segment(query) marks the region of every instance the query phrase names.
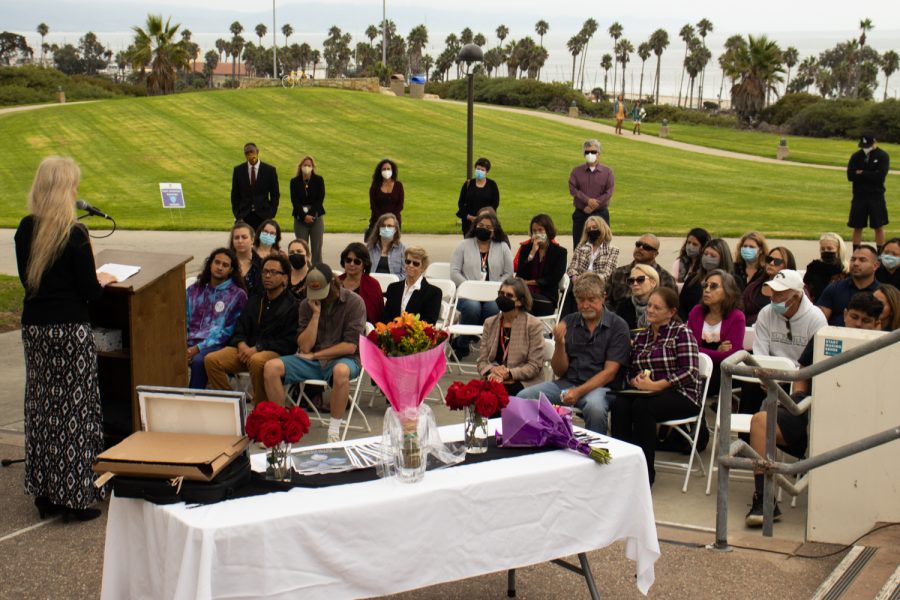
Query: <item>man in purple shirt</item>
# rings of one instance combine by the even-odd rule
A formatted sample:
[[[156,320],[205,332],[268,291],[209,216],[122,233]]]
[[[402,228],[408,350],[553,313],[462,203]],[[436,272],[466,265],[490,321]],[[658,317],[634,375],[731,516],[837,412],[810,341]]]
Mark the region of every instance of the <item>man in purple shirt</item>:
[[[573,247],[577,247],[582,234],[585,223],[590,216],[601,216],[609,225],[610,221],[608,208],[614,189],[614,178],[612,170],[598,162],[601,146],[597,139],[589,139],[582,144],[586,164],[575,167],[572,171],[569,178],[569,190],[573,200],[574,209],[573,216]]]

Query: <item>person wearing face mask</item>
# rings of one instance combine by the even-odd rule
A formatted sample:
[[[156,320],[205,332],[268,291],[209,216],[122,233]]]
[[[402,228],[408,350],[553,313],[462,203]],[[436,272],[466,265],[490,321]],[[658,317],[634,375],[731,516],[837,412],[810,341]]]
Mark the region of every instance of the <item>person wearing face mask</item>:
[[[429,263],[429,258],[426,250],[421,247],[411,246],[405,248],[404,254],[405,274],[405,279],[389,285],[385,293],[385,307],[381,322],[388,323],[405,312],[419,315],[420,319],[433,325],[437,322],[440,315],[442,296],[441,289],[429,283],[424,275]]]
[[[600,216],[589,216],[585,222],[580,241],[573,251],[573,255],[566,272],[573,285],[580,276],[587,272],[593,272],[603,277],[605,282],[609,280],[618,263],[619,249],[611,245],[612,233],[606,222]],[[569,314],[575,310],[574,296],[570,285],[570,290],[565,300],[562,315]]]
[[[765,292],[765,283],[771,280],[782,269],[796,270],[796,263],[793,253],[785,247],[777,247],[770,250],[765,259],[765,267],[762,275],[746,286],[742,293],[741,301],[745,315],[747,326],[753,326],[761,309],[770,303],[769,297]]]
[[[849,277],[831,284],[824,291],[816,304],[825,315],[830,325],[837,326],[843,326],[843,312],[852,297],[860,291],[874,291],[880,283],[875,279],[875,272],[879,265],[878,257],[874,248],[868,245],[862,245],[852,253],[850,261]]]
[[[550,216],[546,214],[539,214],[532,218],[529,229],[531,237],[523,241],[514,260],[514,266],[517,276],[525,281],[532,298],[530,313],[536,316],[552,315],[555,311],[558,301],[560,279],[565,275],[567,251],[556,242],[556,228]]]
[[[819,242],[820,257],[812,261],[807,265],[804,280],[806,287],[806,293],[816,305],[822,293],[828,285],[847,276],[849,264],[844,241],[837,233],[827,232],[821,235]]]
[[[648,326],[646,311],[648,301],[651,294],[659,285],[659,275],[650,265],[636,264],[633,268],[627,282],[631,288],[631,295],[620,302],[615,311],[628,325],[633,336]]]
[[[900,287],[900,238],[896,237],[889,240],[885,243],[879,256],[880,265],[875,274],[876,279],[880,282],[890,284],[896,287]]]
[[[245,162],[234,167],[231,192],[231,199],[232,209],[235,221],[242,221],[248,223],[256,231],[264,220],[276,218],[280,195],[276,167],[259,161],[259,150],[253,142],[244,145]]]
[[[403,259],[405,247],[400,240],[400,232],[397,219],[392,213],[385,213],[378,218],[366,242],[374,272],[395,274],[400,279],[405,278],[405,267]]]
[[[529,313],[531,297],[525,282],[517,277],[509,277],[503,281],[498,294],[497,303],[500,313],[485,320],[477,368],[483,378],[502,383],[510,395],[518,394],[523,388],[540,383],[542,378],[544,331],[542,322]]]
[[[324,233],[324,213],[325,185],[324,180],[316,171],[316,165],[314,159],[310,156],[304,156],[298,165],[296,176],[290,180],[291,203],[293,208],[294,228],[295,237],[308,243],[312,252],[311,257],[313,264],[322,263],[322,249]]]
[[[298,303],[306,297],[306,277],[311,266],[309,258],[310,256],[310,248],[306,241],[298,238],[291,241],[288,246],[288,259],[291,267],[291,271],[288,283],[288,289],[295,298]]]
[[[575,167],[572,171],[569,178],[569,192],[573,199],[574,210],[573,215],[573,247],[577,247],[586,221],[591,216],[599,216],[610,225],[610,217],[608,208],[614,191],[614,178],[612,170],[608,167],[599,163],[601,148],[599,141],[595,139],[589,139],[583,143],[584,164]]]
[[[272,253],[280,253],[281,230],[279,225],[275,220],[267,219],[261,223],[257,231],[254,242],[254,248],[260,259],[264,259]]]
[[[379,217],[386,213],[392,213],[396,217],[398,228],[402,225],[402,211],[404,207],[404,186],[398,179],[398,168],[394,161],[386,158],[378,163],[373,174],[372,181],[369,192],[370,208],[370,217],[369,224],[364,237],[368,239]]]
[[[856,249],[862,243],[862,230],[868,226],[874,230],[876,246],[880,250],[884,244],[884,226],[889,223],[885,195],[885,182],[889,169],[889,155],[877,146],[875,137],[869,133],[861,136],[858,146],[860,149],[851,156],[847,168],[847,178],[852,184],[852,199],[848,223],[848,227],[853,228],[853,248]]]
[[[710,234],[704,228],[693,228],[688,234],[679,252],[678,257],[672,267],[672,272],[675,276],[677,282],[684,283],[692,278],[700,267],[700,257],[703,248],[710,238]]]
[[[715,238],[708,241],[701,252],[700,267],[692,278],[685,283],[679,295],[679,315],[682,321],[686,321],[691,311],[701,300],[703,293],[702,284],[708,274],[714,270],[718,269],[733,275],[733,266],[730,249],[722,238]]]
[[[487,158],[481,157],[476,160],[474,166],[474,178],[463,183],[459,196],[456,216],[460,219],[463,238],[471,227],[481,209],[485,207],[492,207],[496,213],[500,200],[499,189],[495,181],[487,177],[491,169],[491,163]]]
[[[762,233],[751,231],[744,234],[738,242],[733,255],[734,261],[734,273],[737,284],[742,291],[752,284],[765,277],[766,258],[769,253],[768,243]],[[758,285],[763,284],[759,281]]]

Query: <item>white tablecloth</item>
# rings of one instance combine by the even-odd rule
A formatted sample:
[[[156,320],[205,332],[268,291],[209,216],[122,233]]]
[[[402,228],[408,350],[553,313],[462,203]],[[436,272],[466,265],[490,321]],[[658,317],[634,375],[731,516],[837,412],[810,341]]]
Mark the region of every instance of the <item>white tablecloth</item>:
[[[102,586],[102,599],[247,599],[344,598],[377,596],[534,564],[603,547],[619,540],[626,540],[626,556],[636,562],[637,586],[645,594],[652,584],[659,549],[644,456],[637,447],[610,439],[611,465],[599,465],[583,455],[563,450],[460,466],[427,473],[422,483],[408,485],[386,480],[316,489],[303,488],[189,509],[183,504],[159,506],[140,500],[112,497],[109,507]],[[462,439],[461,425],[441,428],[444,440]]]

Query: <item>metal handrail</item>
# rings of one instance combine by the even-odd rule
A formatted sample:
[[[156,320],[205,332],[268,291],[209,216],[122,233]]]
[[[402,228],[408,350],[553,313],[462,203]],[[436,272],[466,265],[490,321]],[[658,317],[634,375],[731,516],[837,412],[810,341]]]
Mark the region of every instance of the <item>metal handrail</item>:
[[[795,485],[783,476],[803,473],[900,438],[900,425],[794,463],[779,462],[774,459],[775,445],[776,410],[779,402],[796,416],[808,410],[812,402],[812,395],[797,403],[776,383],[807,380],[882,349],[900,341],[899,329],[857,347],[809,366],[794,370],[764,368],[746,351],[742,350],[725,359],[721,364],[720,400],[718,406],[720,438],[718,452],[719,466],[717,486],[716,549],[725,550],[729,548],[727,541],[728,482],[731,468],[748,469],[762,469],[764,473],[763,514],[763,535],[771,537],[773,533],[775,483],[795,495],[806,487],[805,479]],[[766,428],[766,457],[761,457],[742,439],[730,444],[733,382],[734,375],[757,378],[766,384],[767,395],[763,405],[767,415]]]

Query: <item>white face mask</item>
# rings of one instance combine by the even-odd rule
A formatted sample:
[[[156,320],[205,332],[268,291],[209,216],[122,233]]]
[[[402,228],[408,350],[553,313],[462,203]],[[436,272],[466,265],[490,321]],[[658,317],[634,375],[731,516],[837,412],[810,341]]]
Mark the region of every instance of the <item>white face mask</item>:
[[[590,154],[590,153],[585,155],[585,159],[588,164],[591,165],[595,164],[597,160],[598,156],[597,154]]]
[[[863,148],[863,151],[866,156],[868,156],[873,149],[874,148],[870,147],[868,148]]]
[[[311,166],[304,166],[300,168],[303,175],[308,176],[312,173],[312,169],[313,170]]]
[[[387,180],[391,178],[393,174],[392,170],[388,169],[386,169],[381,171],[381,172],[383,179]]]

